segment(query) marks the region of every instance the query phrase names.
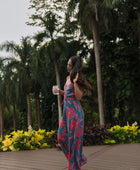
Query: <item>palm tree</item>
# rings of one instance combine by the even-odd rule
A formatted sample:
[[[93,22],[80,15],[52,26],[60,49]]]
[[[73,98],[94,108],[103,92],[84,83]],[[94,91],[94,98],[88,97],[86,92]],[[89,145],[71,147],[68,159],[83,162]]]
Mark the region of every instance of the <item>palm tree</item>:
[[[8,100],[7,105],[10,105],[12,102],[13,108],[13,125],[15,131],[16,129],[16,105],[17,97],[16,93],[17,89],[16,87],[16,83],[15,83],[17,79],[16,77],[16,73],[14,73],[12,68],[11,65],[12,64],[13,66],[13,62],[11,59],[9,63],[9,60],[8,62],[5,66],[3,72],[4,79],[4,83],[6,88],[5,89],[6,96]]]
[[[4,128],[3,115],[3,105],[1,100],[0,103],[0,135],[2,138],[3,140],[4,136]]]
[[[46,47],[46,63],[48,59],[52,61],[50,62],[53,62],[56,75],[56,83],[60,89],[60,77],[58,64],[57,62],[59,58],[59,56],[55,54],[54,49],[58,48],[55,45],[55,39],[57,31],[57,27],[58,23],[57,22],[56,15],[49,11],[49,13],[48,11],[44,17],[36,16],[36,20],[40,20],[42,26],[45,28],[44,31],[43,31],[39,33],[35,36],[35,39],[37,43],[34,45],[39,46],[43,41],[43,45],[42,48],[45,47]],[[59,123],[62,115],[61,99],[61,96],[59,95],[57,96],[58,104],[58,117]]]
[[[3,71],[4,65],[3,60],[4,59],[0,58],[0,138],[1,136],[3,140],[4,136],[4,127],[3,112],[3,105],[5,98],[5,93],[3,92],[5,92],[4,88],[5,90],[3,76]]]
[[[122,0],[104,0],[100,1],[96,0],[88,1],[90,0],[84,1],[86,0],[80,0],[76,1],[74,0],[70,0],[68,4],[68,13],[70,13],[70,14],[74,11],[78,4],[78,20],[81,26],[82,31],[91,31],[93,35],[94,45],[94,50],[96,66],[97,81],[98,99],[99,109],[100,125],[103,125],[104,123],[104,118],[103,101],[102,82],[101,73],[100,54],[100,47],[101,49],[100,38],[99,27],[101,22],[103,22],[103,19],[107,19],[104,17],[105,15],[106,14],[101,11],[107,11],[104,9],[108,9],[109,11],[108,7],[112,7],[116,4],[120,2]],[[105,21],[106,23],[106,20]]]
[[[47,56],[49,56],[50,59],[53,63],[55,71],[56,77],[56,83],[60,89],[60,78],[59,63],[58,65],[59,59],[63,56],[64,56],[65,53],[67,48],[67,43],[65,39],[65,38],[62,37],[58,37],[58,38],[54,40],[53,38],[52,40],[46,48],[46,52]],[[58,116],[59,124],[61,119],[62,113],[62,106],[61,108],[62,102],[61,95],[59,95],[57,96],[58,104],[58,112],[59,114]]]
[[[31,66],[31,71],[32,69],[31,73],[32,71],[31,75],[33,86],[33,90],[35,99],[36,111],[36,120],[38,123],[39,128],[41,128],[41,118],[40,103],[40,99],[41,83],[41,71],[43,68],[42,63],[41,59],[42,61],[42,53],[43,49],[42,48],[38,48],[37,50],[36,45],[33,45],[33,56],[35,57],[32,57]]]
[[[29,1],[33,4],[29,7],[36,9],[36,13],[32,15],[31,15],[30,19],[32,19],[33,23],[28,23],[29,25],[40,26],[43,28],[43,31],[42,31],[35,36],[36,41],[37,41],[36,45],[39,46],[46,48],[46,53],[44,56],[46,57],[46,61],[47,63],[49,59],[53,64],[54,68],[56,77],[56,83],[60,89],[60,77],[59,64],[59,60],[61,56],[67,56],[69,57],[70,55],[68,55],[67,46],[68,43],[65,36],[64,35],[64,23],[62,23],[62,20],[64,20],[62,16],[58,15],[58,14],[61,9],[61,13],[65,11],[66,7],[65,4],[67,3],[61,2],[61,3],[57,3],[57,0],[53,0],[51,3],[51,5],[44,0],[43,0],[39,5],[37,0],[33,1]],[[58,104],[58,109],[59,117],[58,119],[60,123],[60,121],[62,113],[61,102],[61,96],[59,95],[57,96]],[[73,51],[75,52],[70,52],[73,50],[69,50],[69,54],[71,53],[74,54],[78,51],[74,50]],[[70,40],[70,37],[68,42],[73,41],[74,38]],[[62,4],[63,3],[63,7]]]
[[[14,53],[17,58],[16,60],[10,61],[12,62],[11,65],[13,69],[17,79],[16,78],[16,82],[18,86],[18,90],[22,93],[26,94],[27,105],[28,117],[28,126],[32,125],[31,112],[30,94],[30,93],[32,90],[32,85],[31,74],[30,65],[32,54],[32,47],[31,43],[29,39],[29,37],[24,37],[26,38],[22,38],[21,43],[21,45],[18,45],[13,42],[7,42],[3,43],[0,47],[1,50],[5,49],[6,51]]]

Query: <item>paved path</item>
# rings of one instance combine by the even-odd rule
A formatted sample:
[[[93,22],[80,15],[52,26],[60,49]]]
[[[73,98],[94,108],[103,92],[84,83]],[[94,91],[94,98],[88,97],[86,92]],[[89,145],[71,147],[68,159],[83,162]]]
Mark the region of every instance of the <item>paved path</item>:
[[[140,170],[140,144],[125,144],[123,145],[116,145],[110,146],[106,145],[102,146],[92,146],[84,147],[84,153],[87,157],[88,159],[88,163],[82,167],[82,170]],[[62,152],[55,148],[56,149],[49,149],[35,150],[29,151],[7,152],[0,152],[0,170],[68,170],[67,165],[68,167],[67,161],[65,157]]]

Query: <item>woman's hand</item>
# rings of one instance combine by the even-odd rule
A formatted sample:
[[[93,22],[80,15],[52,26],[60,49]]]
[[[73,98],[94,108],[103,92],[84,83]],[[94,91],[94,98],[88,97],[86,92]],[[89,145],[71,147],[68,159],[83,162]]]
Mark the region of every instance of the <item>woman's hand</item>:
[[[77,85],[78,76],[79,78],[79,73],[77,73],[75,77],[75,79],[73,79],[74,86],[75,96],[77,100],[81,100],[81,99],[83,95],[83,90],[80,89],[78,83]]]
[[[58,95],[59,90],[58,85],[54,85],[52,88],[52,92],[54,95]]]
[[[64,95],[64,91],[60,89],[59,88],[59,93],[60,95]]]
[[[53,94],[57,93],[57,96],[59,92],[59,95],[64,95],[64,91],[60,89],[57,87],[53,86],[52,88],[52,92]]]
[[[73,80],[74,83],[76,83],[78,79],[79,75],[79,74],[78,72]]]

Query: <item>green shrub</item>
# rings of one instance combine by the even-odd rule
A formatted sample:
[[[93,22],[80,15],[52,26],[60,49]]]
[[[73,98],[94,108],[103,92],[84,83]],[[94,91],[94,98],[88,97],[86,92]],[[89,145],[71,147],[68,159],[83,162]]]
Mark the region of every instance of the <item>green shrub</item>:
[[[6,135],[4,141],[0,140],[0,151],[15,151],[24,150],[41,149],[50,147],[54,147],[53,143],[51,142],[53,134],[55,133],[55,131],[47,132],[44,130],[40,129],[37,131],[30,129],[27,131],[20,130],[16,131],[13,131],[10,135]]]
[[[2,138],[0,138],[0,151],[2,151],[2,147],[3,143],[2,142]]]
[[[118,125],[114,126],[110,129],[109,130],[111,133],[110,140],[108,140],[106,139],[104,143],[107,144],[112,144],[114,143],[118,144],[131,143],[140,143],[140,129],[137,128],[140,128],[136,125],[134,124],[133,123],[131,127],[128,122],[127,125],[128,126],[121,127]],[[114,140],[114,142],[112,143],[111,142],[111,140]]]
[[[109,144],[114,144],[135,143],[140,143],[140,131],[139,127],[135,124],[134,123],[131,127],[127,122],[127,126],[121,127],[118,125],[114,126],[110,128],[110,125],[98,126],[100,125],[93,125],[89,124],[88,126],[85,126],[84,136],[84,140],[83,142],[84,146],[90,145]],[[32,130],[30,127],[28,131],[26,131],[20,130],[11,132],[10,134],[5,136],[4,140],[2,142],[2,138],[0,138],[0,151],[16,151],[23,150],[42,149],[52,147],[56,147],[57,139],[57,131],[54,131],[46,132],[46,130],[40,129],[38,131]]]
[[[110,128],[110,124],[102,126],[99,125],[85,126],[84,135],[84,139],[83,143],[85,146],[92,145],[96,145],[103,144],[105,140],[106,139],[110,138],[110,136],[111,132],[107,130]]]

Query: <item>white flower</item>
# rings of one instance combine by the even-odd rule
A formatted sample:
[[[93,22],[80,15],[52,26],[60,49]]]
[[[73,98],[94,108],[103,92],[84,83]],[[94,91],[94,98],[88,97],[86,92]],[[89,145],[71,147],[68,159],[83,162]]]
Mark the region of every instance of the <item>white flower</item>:
[[[33,130],[31,125],[29,125],[28,130]]]
[[[26,138],[24,138],[24,142],[26,143]]]
[[[132,125],[133,126],[137,126],[138,124],[136,120]]]

